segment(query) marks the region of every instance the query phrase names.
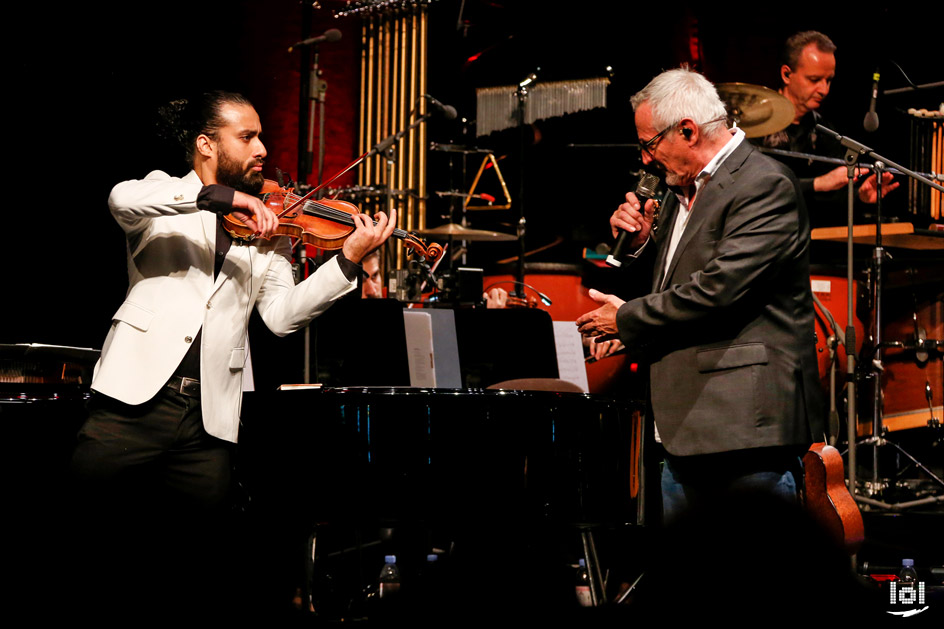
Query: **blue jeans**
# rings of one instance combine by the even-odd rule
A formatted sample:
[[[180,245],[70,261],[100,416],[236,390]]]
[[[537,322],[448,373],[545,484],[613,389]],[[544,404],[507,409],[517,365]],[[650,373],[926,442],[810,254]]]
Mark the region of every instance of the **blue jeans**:
[[[797,486],[794,470],[799,472],[800,464],[796,448],[763,448],[759,449],[686,457],[677,457],[665,454],[661,478],[664,523],[670,524],[690,509],[709,505],[713,499],[734,493],[762,492],[779,497],[790,503],[797,502]]]

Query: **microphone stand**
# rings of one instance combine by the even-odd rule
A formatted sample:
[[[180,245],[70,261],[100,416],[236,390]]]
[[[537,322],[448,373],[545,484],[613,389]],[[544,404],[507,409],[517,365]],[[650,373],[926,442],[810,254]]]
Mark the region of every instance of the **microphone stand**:
[[[848,468],[849,488],[857,501],[887,510],[898,510],[918,505],[944,501],[944,496],[933,497],[904,503],[891,504],[857,494],[856,477],[856,447],[861,444],[856,440],[856,362],[855,351],[853,259],[854,229],[854,184],[856,164],[860,156],[869,156],[875,163],[875,172],[877,179],[877,204],[876,241],[872,257],[875,281],[873,319],[872,323],[875,336],[875,349],[871,364],[875,375],[872,436],[862,441],[862,445],[871,445],[873,451],[872,490],[879,486],[879,470],[878,447],[890,444],[944,488],[944,481],[897,444],[882,437],[883,424],[881,391],[882,353],[882,322],[881,311],[884,250],[881,237],[881,182],[885,164],[889,164],[905,175],[943,192],[944,187],[917,173],[878,154],[868,147],[850,138],[841,135],[820,124],[816,124],[818,130],[835,138],[846,150],[845,161],[847,165],[848,189],[847,232],[847,328],[845,333],[847,344],[847,414]]]
[[[327,81],[322,78],[322,72],[319,67],[320,45],[313,44],[313,61],[310,73],[308,102],[309,110],[309,118],[307,132],[307,151],[301,159],[304,169],[298,177],[305,182],[312,169],[314,123],[317,109],[318,128],[318,149],[317,182],[319,186],[322,182],[326,147],[325,134],[326,102]],[[311,374],[310,343],[311,327],[306,325],[304,342],[305,346],[304,365],[305,363],[304,384],[310,383]],[[298,247],[304,252],[306,246],[300,239]],[[318,191],[316,198],[321,198],[322,192]],[[308,276],[307,262],[305,268],[305,276]],[[305,259],[305,252],[300,257]]]
[[[516,111],[517,121],[520,128],[520,149],[518,205],[519,209],[519,219],[516,231],[519,243],[519,251],[515,276],[517,282],[514,295],[525,300],[525,292],[523,286],[525,282],[525,258],[526,250],[525,243],[526,227],[525,204],[525,177],[528,130],[525,126],[527,118],[527,108],[529,96],[529,86],[537,81],[537,73],[532,73],[518,84],[517,93],[518,106]]]
[[[412,123],[409,126],[393,135],[386,138],[377,143],[372,149],[358,160],[358,163],[369,157],[383,153],[394,146],[399,140],[412,130],[428,120],[434,114],[428,113],[423,113]]]
[[[298,167],[299,195],[303,192],[312,169],[315,119],[317,114],[319,128],[318,139],[318,159],[317,182],[320,188],[322,182],[325,152],[325,130],[327,82],[322,77],[322,72],[319,66],[320,47],[317,41],[309,42],[310,29],[312,18],[312,5],[303,3],[302,34],[303,40],[289,48],[289,53],[297,46],[306,47],[300,57],[299,127],[298,148]],[[303,383],[307,384],[311,382],[311,353],[312,331],[311,326],[306,326],[303,333],[304,354],[303,359]],[[297,258],[301,264],[300,280],[308,277],[308,271],[306,246],[300,238],[297,244]],[[308,114],[307,119],[307,128],[303,133],[302,112],[307,109]],[[337,38],[321,36],[315,40],[334,41],[340,37],[340,33],[336,32]],[[308,42],[313,50],[313,62],[311,53],[307,47]]]
[[[387,186],[385,191],[387,216],[395,205],[393,186],[393,169],[396,159],[394,148],[397,142],[408,133],[431,118],[433,114],[426,112],[417,117],[410,125],[393,135],[382,140],[357,160],[355,164],[374,155],[384,154],[387,168]],[[435,278],[429,266],[424,264],[424,268],[435,286]]]
[[[311,54],[307,46],[300,56],[300,86],[298,156],[297,180],[302,188],[306,185],[308,176],[311,172],[311,153],[314,109],[310,104],[311,94],[315,91],[319,73],[318,66],[318,45],[314,46],[314,69],[310,70]],[[303,370],[302,383],[307,384],[311,383],[312,364],[311,349],[313,333],[311,325],[304,327],[303,336]],[[296,258],[299,262],[299,282],[308,277],[307,245],[300,238],[296,244]],[[312,9],[310,5],[303,5],[302,31],[301,35],[303,40],[308,38],[311,33]],[[309,110],[306,144],[302,133],[302,111]],[[323,129],[320,137],[323,138]],[[324,102],[322,96],[322,108]]]
[[[829,353],[829,400],[829,417],[826,434],[827,443],[835,447],[838,440],[839,430],[839,416],[836,405],[836,375],[839,367],[837,357],[837,349],[839,345],[845,347],[847,352],[851,351],[846,344],[845,335],[839,327],[832,314],[813,292],[813,299],[826,320],[824,327],[828,326],[830,332],[827,337],[826,342]]]
[[[326,148],[325,130],[327,81],[322,76],[322,72],[319,67],[320,46],[314,44],[314,59],[311,72],[311,86],[308,133],[308,150],[306,156],[306,160],[308,168],[306,174],[310,173],[313,154],[312,147],[312,137],[317,108],[318,129],[318,151],[317,174],[317,185],[321,184],[323,179],[324,163]]]

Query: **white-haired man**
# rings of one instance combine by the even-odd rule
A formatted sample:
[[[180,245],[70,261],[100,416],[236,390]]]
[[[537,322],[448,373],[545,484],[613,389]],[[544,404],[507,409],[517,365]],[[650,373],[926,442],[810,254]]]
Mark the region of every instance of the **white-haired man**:
[[[666,456],[662,474],[663,512],[668,519],[727,490],[756,489],[794,498],[798,457],[821,431],[808,257],[809,223],[796,179],[786,167],[754,150],[741,132],[726,129],[724,107],[712,85],[704,77],[685,68],[663,72],[631,99],[644,163],[662,171],[672,191],[660,211],[657,229],[653,227],[654,201],[647,201],[644,208],[632,192],[609,219],[615,237],[619,229],[630,232],[638,254],[653,263],[652,293],[629,301],[591,291],[601,307],[577,319],[581,333],[603,339],[619,337],[631,350],[644,352],[650,364],[650,411]]]

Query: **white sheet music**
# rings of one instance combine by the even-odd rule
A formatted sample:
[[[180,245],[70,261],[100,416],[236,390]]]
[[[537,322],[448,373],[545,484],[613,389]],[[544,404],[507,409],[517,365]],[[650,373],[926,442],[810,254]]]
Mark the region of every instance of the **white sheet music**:
[[[584,392],[588,392],[589,388],[583,349],[581,338],[574,321],[553,321],[553,325],[557,354],[558,369],[560,379],[571,382],[579,386]]]
[[[436,381],[433,347],[433,335],[431,315],[429,313],[413,310],[403,310],[406,337],[410,378],[410,386],[415,387],[436,388]]]

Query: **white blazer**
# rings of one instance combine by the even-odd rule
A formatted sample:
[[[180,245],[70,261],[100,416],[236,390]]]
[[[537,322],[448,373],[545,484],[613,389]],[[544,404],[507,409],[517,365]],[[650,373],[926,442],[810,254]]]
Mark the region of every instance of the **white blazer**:
[[[237,438],[247,327],[252,306],[256,307],[267,326],[280,337],[303,327],[338,299],[356,287],[356,281],[347,280],[335,259],[321,267],[310,277],[296,286],[291,272],[289,239],[281,237],[248,245],[232,244],[217,278],[213,280],[217,215],[196,209],[196,198],[203,186],[195,171],[180,179],[155,170],[142,180],[126,181],[115,186],[109,198],[110,210],[127,235],[129,288],[124,304],[116,312],[93,375],[92,389],[128,404],[140,404],[150,400],[171,377],[201,328],[201,402],[204,425],[209,434],[234,443]]]

